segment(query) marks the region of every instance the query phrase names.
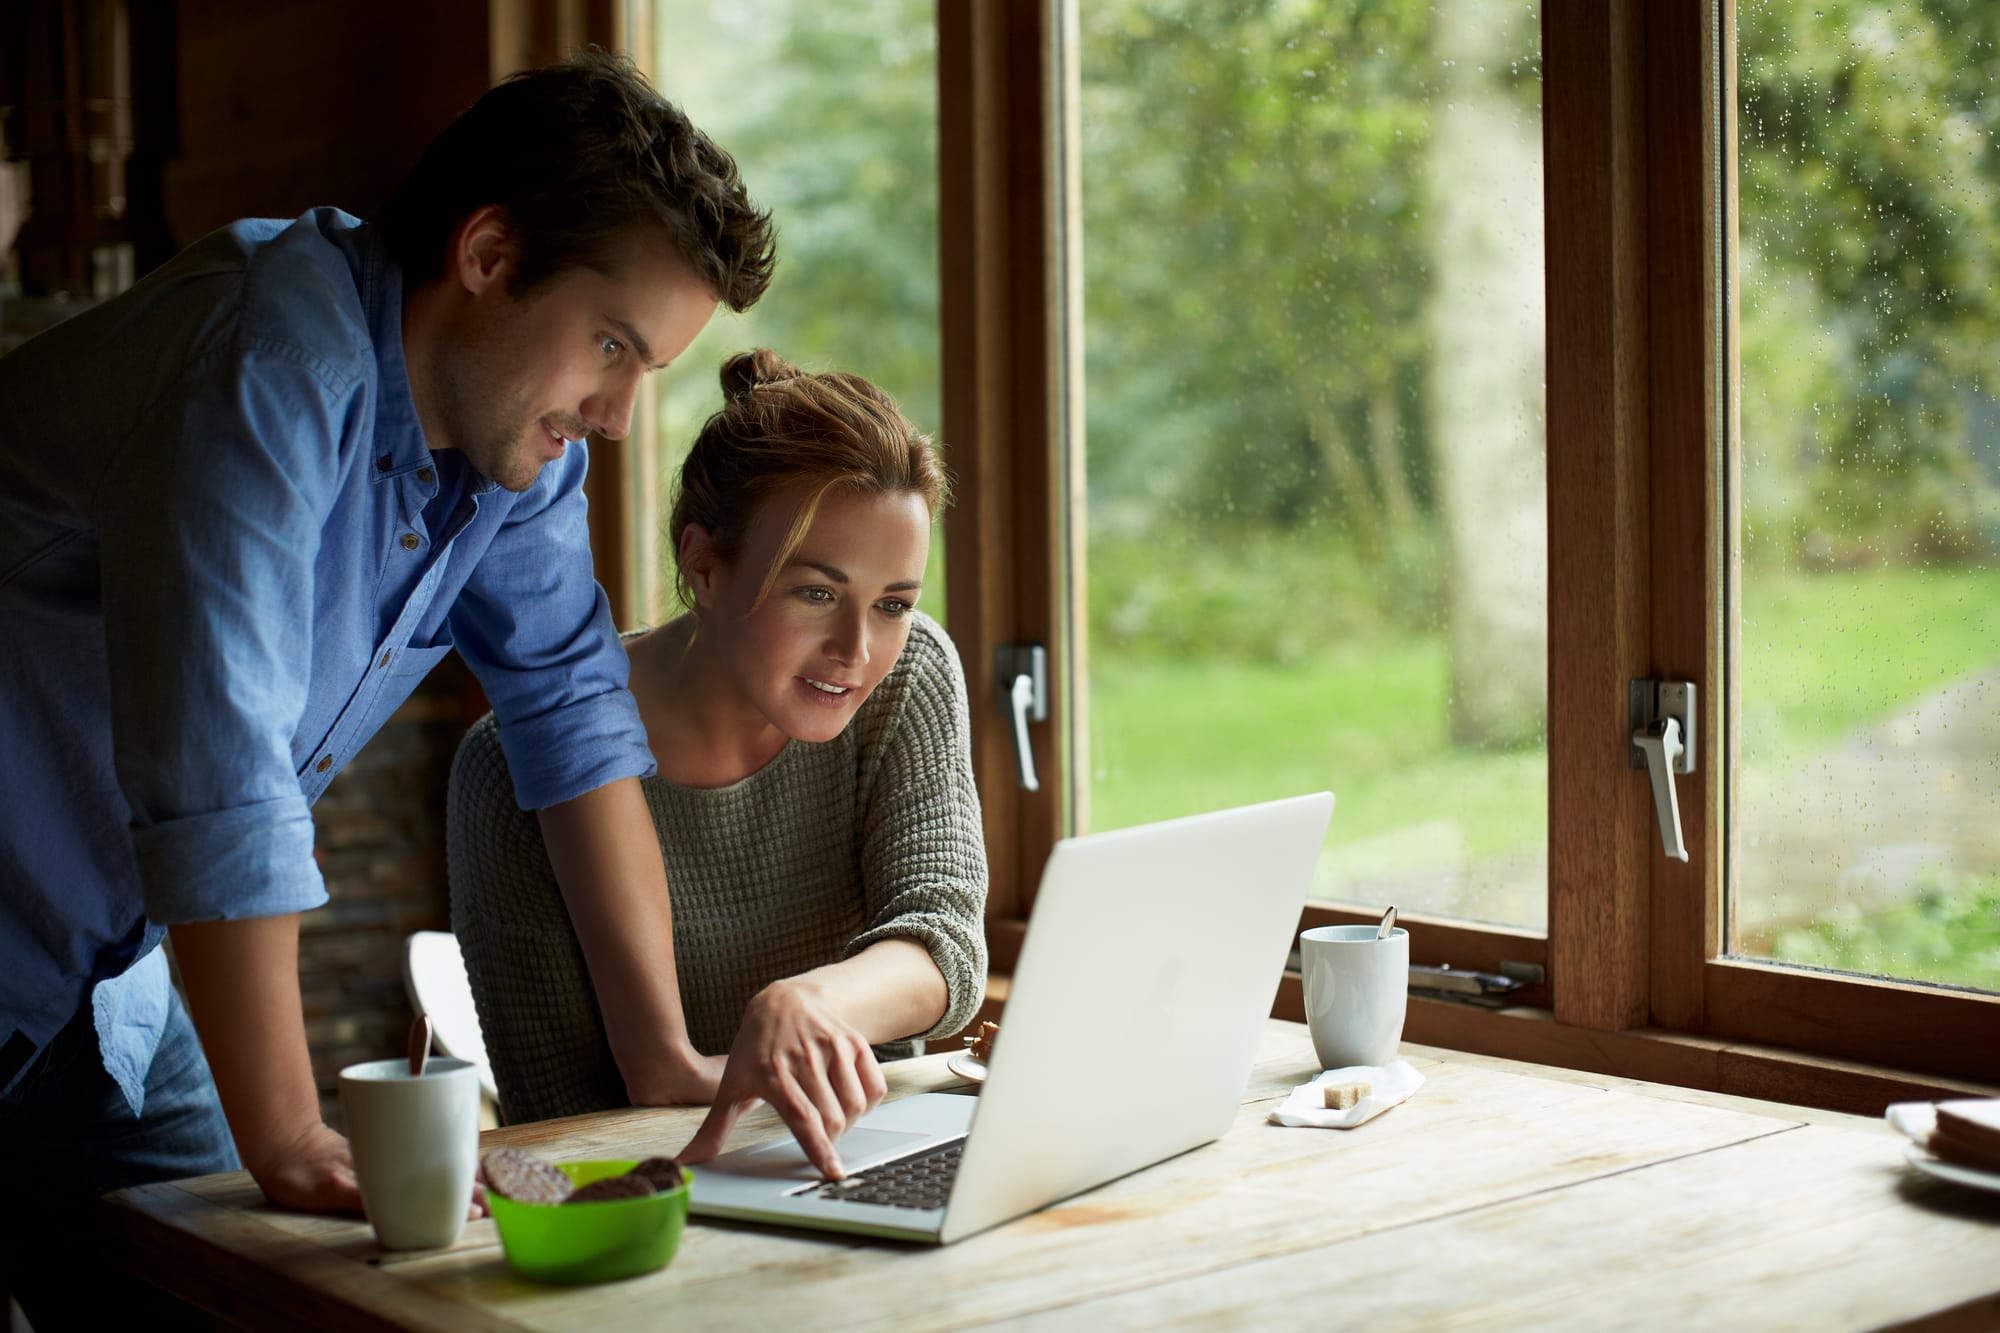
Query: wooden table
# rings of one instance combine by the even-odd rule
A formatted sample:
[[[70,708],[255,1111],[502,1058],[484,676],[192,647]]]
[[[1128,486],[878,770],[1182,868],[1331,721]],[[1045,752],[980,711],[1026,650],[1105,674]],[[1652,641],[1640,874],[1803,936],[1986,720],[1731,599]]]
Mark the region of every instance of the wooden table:
[[[1410,1101],[1356,1131],[1281,1128],[1265,1122],[1273,1100],[1317,1071],[1303,1026],[1271,1021],[1237,1125],[1220,1141],[959,1244],[939,1249],[693,1221],[669,1268],[631,1281],[577,1288],[537,1286],[509,1274],[491,1220],[472,1224],[453,1249],[404,1255],[379,1252],[364,1222],[274,1212],[243,1172],[122,1191],[107,1206],[107,1240],[121,1263],[244,1326],[419,1329],[952,1327],[1479,1328],[1727,1327],[1833,1329],[1911,1322],[1938,1328],[2000,1328],[2000,1196],[1943,1184],[1907,1166],[1900,1138],[1876,1121],[1408,1045],[1404,1053],[1428,1080]],[[561,1159],[643,1156],[680,1147],[702,1113],[682,1109],[620,1111],[491,1131],[485,1143],[524,1146]],[[889,1067],[890,1095],[964,1087],[934,1056]],[[735,1143],[771,1134],[769,1111],[745,1119]]]

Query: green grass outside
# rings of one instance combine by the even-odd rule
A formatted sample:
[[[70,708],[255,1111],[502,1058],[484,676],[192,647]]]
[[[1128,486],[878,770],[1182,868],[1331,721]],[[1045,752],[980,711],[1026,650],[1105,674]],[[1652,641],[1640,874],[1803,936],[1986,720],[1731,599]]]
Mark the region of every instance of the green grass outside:
[[[1742,755],[1745,765],[1777,766],[1803,758],[1947,685],[2000,663],[2000,569],[1878,569],[1822,575],[1745,573],[1742,612]]]
[[[1540,752],[1489,753],[1458,750],[1448,742],[1448,661],[1440,639],[1404,639],[1294,667],[1216,662],[1173,664],[1093,660],[1091,688],[1091,825],[1107,828],[1329,787],[1340,795],[1338,824],[1342,840],[1371,837],[1435,817],[1446,798],[1464,821],[1469,852],[1483,856],[1512,853],[1542,845],[1546,827],[1545,765]]]
[[[1920,885],[1912,900],[1884,913],[1836,915],[1806,928],[1780,930],[1773,941],[1772,956],[1781,960],[1863,974],[1895,976],[1918,981],[2000,991],[2000,876],[1958,886]]]
[[[1103,829],[1330,786],[1340,797],[1326,857],[1337,877],[1348,849],[1407,830],[1454,826],[1452,850],[1471,863],[1532,859],[1546,850],[1546,762],[1542,751],[1482,752],[1455,749],[1448,735],[1449,664],[1443,635],[1387,632],[1363,647],[1350,644],[1290,665],[1096,651],[1091,661],[1089,824]],[[1746,575],[1743,678],[1744,762],[1767,768],[1797,762],[1946,685],[2000,663],[2000,569],[1917,569],[1817,575]],[[1840,919],[1778,933],[1772,953],[1789,960],[1989,987],[2000,985],[1992,941],[1976,931],[1943,932],[1943,957],[1907,942],[1957,899],[1933,894],[1946,907],[1913,905],[1876,918]],[[1419,836],[1405,843],[1417,860],[1436,852]],[[1514,924],[1540,925],[1540,917],[1516,910]]]

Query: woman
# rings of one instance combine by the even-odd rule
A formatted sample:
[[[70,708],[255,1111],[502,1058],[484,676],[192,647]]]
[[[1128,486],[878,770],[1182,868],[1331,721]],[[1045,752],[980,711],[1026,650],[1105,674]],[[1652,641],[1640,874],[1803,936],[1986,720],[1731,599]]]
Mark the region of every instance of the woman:
[[[876,1054],[908,1053],[903,1039],[951,1034],[971,1021],[983,993],[985,867],[980,812],[970,772],[966,689],[955,651],[939,625],[917,611],[932,524],[948,489],[935,453],[882,392],[853,375],[802,373],[763,350],[734,357],[721,371],[727,404],[705,424],[683,467],[670,525],[684,615],[626,640],[634,693],[659,769],[643,786],[667,865],[675,967],[689,1038],[720,1067],[713,1112],[681,1156],[697,1162],[715,1154],[740,1110],[760,1098],[773,1104],[822,1171],[843,1174],[831,1142],[884,1092]],[[449,803],[451,906],[506,1117],[512,1123],[628,1104],[579,943],[533,813],[518,810],[493,718],[472,728],[454,764]]]

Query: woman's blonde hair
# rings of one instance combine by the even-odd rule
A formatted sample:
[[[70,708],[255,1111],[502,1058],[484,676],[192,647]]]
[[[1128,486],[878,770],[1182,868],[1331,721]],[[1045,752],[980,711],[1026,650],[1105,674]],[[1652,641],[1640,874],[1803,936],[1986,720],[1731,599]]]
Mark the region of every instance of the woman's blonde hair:
[[[889,395],[858,375],[802,372],[766,348],[731,356],[720,371],[726,404],[705,422],[681,469],[669,522],[669,536],[676,554],[689,524],[703,527],[723,561],[735,562],[750,522],[761,503],[781,492],[801,490],[805,497],[759,589],[755,605],[761,604],[808,532],[823,498],[836,489],[868,495],[919,494],[933,519],[949,501],[949,482],[931,440],[911,426]],[[684,604],[695,605],[687,575],[676,559],[676,588]]]

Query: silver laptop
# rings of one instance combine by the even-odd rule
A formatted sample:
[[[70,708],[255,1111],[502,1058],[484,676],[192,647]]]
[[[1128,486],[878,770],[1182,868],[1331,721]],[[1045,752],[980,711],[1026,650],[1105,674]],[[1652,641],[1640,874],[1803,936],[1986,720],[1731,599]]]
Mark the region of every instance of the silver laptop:
[[[1323,793],[1059,841],[1046,866],[980,1095],[920,1094],[890,1102],[861,1118],[837,1144],[849,1179],[826,1182],[790,1136],[728,1153],[697,1169],[689,1200],[693,1214],[946,1244],[1217,1139],[1234,1121],[1333,809],[1334,796]]]

